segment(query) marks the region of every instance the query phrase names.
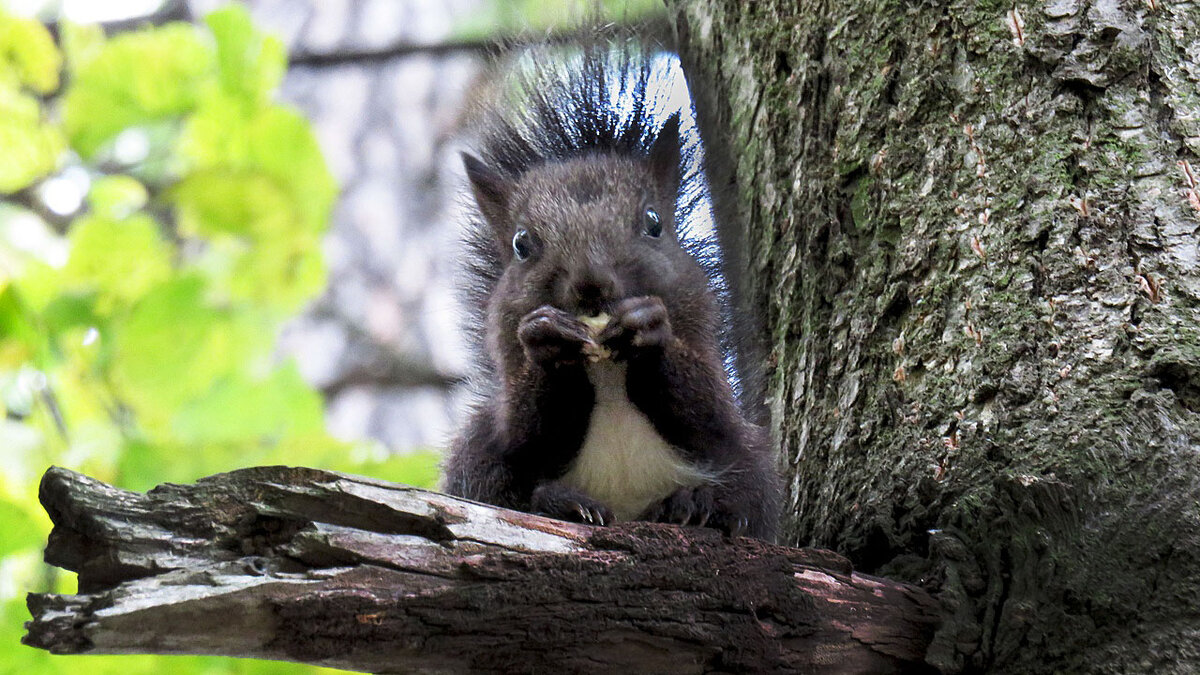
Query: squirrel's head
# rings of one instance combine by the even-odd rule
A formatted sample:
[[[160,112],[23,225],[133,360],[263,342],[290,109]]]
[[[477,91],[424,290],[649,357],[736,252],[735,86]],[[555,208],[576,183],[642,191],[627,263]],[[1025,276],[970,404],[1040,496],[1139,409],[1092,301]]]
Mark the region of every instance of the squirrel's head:
[[[672,312],[672,323],[694,316],[701,323],[710,324],[708,280],[702,268],[681,246],[675,220],[680,161],[679,114],[669,119],[644,155],[628,157],[610,153],[584,155],[539,164],[515,176],[505,175],[469,154],[462,155],[474,196],[504,270],[487,304],[494,321],[512,326],[494,326],[505,333],[526,313],[546,304],[580,315],[607,313],[623,298],[647,295],[660,296]],[[712,330],[708,325],[693,327],[699,330]]]

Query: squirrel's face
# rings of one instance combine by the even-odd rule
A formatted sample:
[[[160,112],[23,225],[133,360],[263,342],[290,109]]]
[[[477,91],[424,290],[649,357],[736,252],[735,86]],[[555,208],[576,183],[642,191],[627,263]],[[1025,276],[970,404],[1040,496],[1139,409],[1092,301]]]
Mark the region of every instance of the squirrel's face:
[[[628,297],[653,296],[663,298],[674,323],[696,317],[697,322],[708,324],[709,311],[695,311],[711,304],[707,277],[698,263],[681,247],[675,225],[676,180],[657,171],[651,161],[610,156],[592,156],[541,165],[506,183],[494,174],[480,175],[488,170],[467,160],[468,171],[482,212],[490,227],[505,269],[488,303],[496,338],[511,333],[522,316],[547,304],[577,315],[609,314],[618,302]],[[710,330],[708,326],[697,326],[696,331]]]
[[[609,311],[623,298],[641,295],[660,295],[683,269],[694,264],[680,246],[674,226],[674,195],[654,182],[643,162],[608,158],[589,158],[541,166],[522,177],[514,189],[509,219],[498,238],[506,265],[503,283],[520,295],[530,311],[546,303],[576,314],[591,315]]]

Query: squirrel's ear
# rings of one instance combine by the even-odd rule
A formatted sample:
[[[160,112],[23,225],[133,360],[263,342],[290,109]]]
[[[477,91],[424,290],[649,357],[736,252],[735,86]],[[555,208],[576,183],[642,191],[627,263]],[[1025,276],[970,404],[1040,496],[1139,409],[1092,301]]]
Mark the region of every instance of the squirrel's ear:
[[[510,184],[504,177],[470,153],[462,152],[461,157],[477,203],[483,215],[494,227],[499,228],[504,226],[510,191]]]
[[[680,121],[680,113],[677,111],[668,118],[659,131],[649,150],[648,159],[651,172],[656,181],[671,192],[677,191],[680,171],[681,149],[681,141],[679,133]]]

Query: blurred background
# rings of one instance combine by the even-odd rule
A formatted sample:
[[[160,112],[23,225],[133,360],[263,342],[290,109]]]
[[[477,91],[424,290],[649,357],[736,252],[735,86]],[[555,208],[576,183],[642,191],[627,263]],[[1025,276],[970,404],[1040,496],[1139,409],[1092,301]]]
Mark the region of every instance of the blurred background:
[[[440,454],[462,411],[468,358],[459,330],[454,284],[456,244],[463,221],[461,150],[464,118],[499,46],[545,41],[570,42],[587,11],[642,33],[662,33],[665,22],[659,0],[584,1],[422,0],[254,0],[241,3],[157,0],[0,0],[0,403],[0,673],[238,673],[315,671],[298,665],[205,657],[57,657],[19,645],[28,591],[75,592],[74,576],[41,564],[41,550],[50,526],[37,501],[37,481],[48,465],[62,465],[129,489],[145,490],[163,482],[185,482],[247,465],[282,464],[320,467],[434,487]]]

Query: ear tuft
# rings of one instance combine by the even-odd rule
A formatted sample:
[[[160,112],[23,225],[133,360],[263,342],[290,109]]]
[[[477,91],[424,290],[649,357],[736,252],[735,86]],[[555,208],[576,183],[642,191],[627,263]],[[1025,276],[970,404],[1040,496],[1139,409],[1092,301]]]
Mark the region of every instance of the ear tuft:
[[[461,156],[474,197],[501,260],[507,260],[512,254],[511,239],[512,235],[509,208],[509,204],[514,185],[513,181],[491,167],[475,156],[462,151]]]
[[[462,152],[461,156],[476,202],[485,218],[496,228],[502,227],[505,219],[511,187],[510,183],[499,173],[470,153]]]
[[[664,123],[657,134],[649,150],[648,157],[649,166],[652,174],[656,181],[673,193],[677,192],[680,174],[681,149],[680,128],[680,112],[676,111]]]

